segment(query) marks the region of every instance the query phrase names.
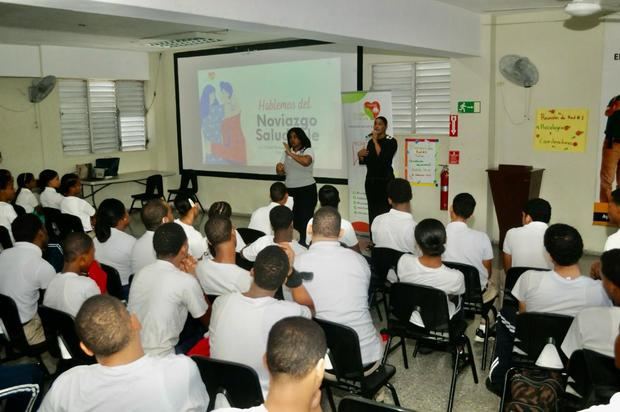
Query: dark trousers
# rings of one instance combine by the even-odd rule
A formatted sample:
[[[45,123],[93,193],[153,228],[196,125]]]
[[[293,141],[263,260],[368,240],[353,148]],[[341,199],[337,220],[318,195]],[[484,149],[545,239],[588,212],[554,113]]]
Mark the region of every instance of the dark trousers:
[[[288,194],[294,198],[293,213],[293,227],[299,232],[300,238],[299,242],[303,245],[306,245],[306,227],[308,222],[313,216],[315,208],[317,204],[317,187],[315,183],[311,185],[295,188],[287,188]]]
[[[387,193],[387,189],[388,183],[394,178],[393,177],[381,178],[367,177],[365,181],[365,190],[367,199],[369,219],[369,225],[371,225],[375,217],[381,214],[388,212],[391,208],[388,202]]]
[[[503,390],[505,376],[512,365],[512,354],[514,345],[515,333],[515,325],[518,309],[512,305],[507,305],[502,308],[496,326],[496,357],[493,361],[490,370],[489,377],[493,387],[500,391]]]
[[[189,313],[183,329],[180,334],[178,343],[175,347],[175,354],[182,354],[186,353],[201,339],[206,331],[206,329],[203,325],[198,319],[194,319]]]

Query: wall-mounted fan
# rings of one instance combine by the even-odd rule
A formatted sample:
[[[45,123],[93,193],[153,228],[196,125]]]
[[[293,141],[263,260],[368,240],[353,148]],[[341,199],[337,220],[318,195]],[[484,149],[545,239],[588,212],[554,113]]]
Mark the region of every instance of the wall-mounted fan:
[[[509,81],[519,86],[527,88],[531,87],[537,83],[539,79],[539,74],[535,65],[526,57],[515,55],[505,55],[500,59],[499,66],[500,73]]]
[[[54,88],[56,84],[56,77],[49,75],[42,78],[32,80],[32,84],[29,88],[29,98],[30,102],[34,103],[38,103],[45,99],[51,92]]]

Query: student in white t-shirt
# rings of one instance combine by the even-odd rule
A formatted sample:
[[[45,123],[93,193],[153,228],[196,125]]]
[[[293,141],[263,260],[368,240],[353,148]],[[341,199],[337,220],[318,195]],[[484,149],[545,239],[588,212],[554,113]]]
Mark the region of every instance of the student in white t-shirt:
[[[45,292],[43,305],[69,314],[75,317],[80,308],[85,300],[92,296],[101,294],[100,290],[94,280],[89,277],[87,272],[94,259],[94,248],[92,239],[84,233],[74,232],[66,236],[63,242],[63,248],[64,262],[63,273],[57,274],[50,282]]]
[[[112,267],[118,271],[124,291],[126,297],[128,295],[129,285],[129,277],[133,272],[131,259],[136,240],[136,238],[124,232],[129,225],[130,219],[124,204],[118,199],[110,198],[104,200],[99,206],[96,216],[94,246],[95,244],[95,257],[99,262]]]
[[[189,247],[185,233],[181,226],[173,222],[163,224],[154,232],[153,243],[157,256],[157,262],[147,266],[135,275],[129,294],[128,309],[137,316],[142,325],[141,338],[146,353],[157,356],[163,356],[175,353],[183,353],[200,339],[209,322],[208,304],[195,274],[196,261],[188,252]],[[192,333],[185,335],[187,340],[179,342],[180,335],[188,319],[188,313],[194,320]]]
[[[611,192],[611,196],[608,205],[608,214],[609,222],[617,226],[620,226],[620,189],[616,189]],[[614,249],[620,249],[620,228],[616,232],[608,236],[604,245],[603,251],[606,251]],[[590,270],[590,274],[593,278],[598,279],[600,278],[600,269],[601,263],[599,259],[598,261],[593,262]]]
[[[414,236],[414,232],[416,224],[411,213],[411,203],[412,195],[411,184],[404,179],[396,178],[389,182],[387,189],[388,201],[391,206],[391,210],[376,217],[371,224],[372,240],[375,247],[389,248],[406,253],[416,254]]]
[[[266,366],[269,371],[270,389],[264,404],[260,406],[246,409],[230,408],[221,408],[216,410],[223,412],[248,411],[258,412],[278,411],[321,412],[321,384],[323,380],[325,365],[325,357],[327,350],[326,339],[323,331],[314,321],[299,317],[289,317],[275,323],[268,335],[265,359]]]
[[[267,235],[273,234],[269,218],[269,213],[271,209],[279,205],[287,205],[288,200],[289,198],[286,186],[281,182],[275,182],[270,187],[270,195],[271,203],[266,206],[261,207],[257,209],[252,213],[248,227],[248,228],[261,231]]]
[[[364,365],[376,364],[383,356],[383,346],[369,312],[368,291],[370,280],[370,269],[366,260],[358,253],[341,245],[338,240],[341,234],[340,215],[336,209],[329,207],[322,207],[315,213],[312,226],[313,242],[308,251],[295,258],[295,270],[314,273],[312,280],[305,280],[304,284],[315,304],[316,310],[316,317],[351,327],[355,330],[359,338],[362,361]]]
[[[214,303],[209,332],[211,357],[244,364],[253,368],[258,374],[264,396],[266,397],[269,383],[269,376],[263,360],[268,335],[271,328],[280,319],[292,316],[302,316],[310,319],[314,310],[313,303],[298,275],[293,277],[291,262],[294,258],[289,246],[286,252],[280,246],[268,246],[259,253],[251,272],[254,280],[247,293],[236,293],[220,296]],[[291,289],[295,302],[276,300],[273,296],[285,281]]]
[[[288,243],[291,247],[297,257],[308,250],[299,244],[293,237],[293,226],[294,222],[293,213],[287,206],[278,205],[269,211],[269,218],[273,231],[273,235],[268,234],[261,237],[244,248],[241,253],[243,257],[251,262],[255,260],[259,252],[267,246],[284,243]]]
[[[338,210],[338,206],[340,202],[339,193],[335,187],[331,185],[323,185],[318,193],[319,202],[321,207],[327,206],[332,207]],[[347,220],[341,217],[341,227],[343,233],[339,240],[348,247],[358,252],[360,252],[359,242],[352,224]],[[312,240],[311,226],[313,219],[310,219],[306,228],[306,241],[309,245]]]
[[[512,267],[528,267],[544,269],[548,268],[552,269],[553,265],[546,255],[543,241],[544,235],[551,217],[551,206],[545,199],[538,198],[528,200],[522,212],[522,222],[523,226],[508,230],[505,237],[503,247],[503,258],[504,270],[507,271]]]
[[[4,169],[0,169],[0,225],[6,228],[13,242],[14,240],[11,229],[12,222],[16,219],[17,215],[11,203],[15,197],[14,180],[9,170]]]
[[[519,313],[530,312],[540,312],[574,316],[584,309],[590,307],[610,307],[611,303],[600,281],[581,275],[579,261],[583,254],[583,242],[578,230],[566,224],[553,224],[547,229],[544,235],[544,246],[552,260],[554,267],[553,271],[541,271],[531,270],[524,273],[517,281],[511,292],[518,301]],[[504,308],[501,313],[497,328],[496,348],[497,358],[493,361],[490,371],[489,385],[499,393],[503,387],[505,374],[511,365],[511,356],[514,340],[514,327],[517,314]]]
[[[223,295],[235,292],[247,292],[252,282],[250,272],[236,265],[236,239],[234,227],[229,219],[220,215],[209,218],[205,226],[205,232],[207,236],[212,257],[206,257],[199,261],[196,268],[196,274],[205,294],[210,295]]]
[[[65,411],[70,412],[87,411],[164,411],[168,412],[189,411],[205,411],[209,403],[209,397],[196,365],[190,358],[181,355],[158,358],[145,355],[140,338],[140,323],[135,315],[130,315],[124,305],[116,298],[106,295],[90,297],[83,305],[75,318],[76,330],[82,348],[87,354],[96,356],[98,364],[78,366],[65,372],[56,379],[43,401],[39,410],[43,412]]]
[[[26,213],[33,213],[36,208],[37,212],[40,208],[38,198],[31,191],[37,187],[37,181],[32,173],[21,173],[17,178],[17,182],[18,188],[15,199],[15,204],[20,206],[24,209]]]
[[[157,259],[153,243],[153,239],[155,230],[164,223],[173,222],[174,218],[170,207],[167,202],[161,199],[153,199],[145,204],[140,211],[141,219],[145,227],[146,231],[141,237],[137,239],[132,251],[131,265],[133,274],[137,273],[143,268],[152,263],[155,263]]]
[[[64,197],[62,194],[57,191],[60,187],[60,177],[56,171],[50,169],[46,169],[40,172],[38,182],[40,189],[40,202],[42,207],[54,208],[60,210],[60,205]]]
[[[461,310],[461,297],[465,292],[465,283],[463,275],[460,271],[449,268],[442,264],[442,254],[445,250],[446,232],[442,223],[435,219],[424,219],[415,226],[415,239],[419,249],[423,254],[419,257],[408,254],[403,255],[399,260],[397,265],[398,281],[408,283],[432,287],[443,291],[446,295],[449,315],[451,319]],[[418,326],[425,327],[419,312],[413,311],[410,321]]]
[[[199,212],[198,207],[192,200],[185,196],[180,195],[174,198],[174,205],[181,216],[173,221],[182,227],[186,234],[189,246],[189,253],[196,259],[201,259],[207,251],[207,243],[205,237],[193,226],[195,218]]]
[[[61,212],[77,216],[81,220],[84,231],[89,232],[93,230],[93,222],[96,211],[88,202],[81,198],[77,197],[82,191],[81,181],[75,173],[64,174],[61,180],[60,192],[65,196],[60,205]]]
[[[227,219],[231,219],[232,213],[232,209],[229,203],[224,201],[217,201],[212,204],[207,212],[207,215],[209,219],[215,216],[221,216]],[[235,227],[236,246],[235,251],[240,252],[246,245],[243,239]]]

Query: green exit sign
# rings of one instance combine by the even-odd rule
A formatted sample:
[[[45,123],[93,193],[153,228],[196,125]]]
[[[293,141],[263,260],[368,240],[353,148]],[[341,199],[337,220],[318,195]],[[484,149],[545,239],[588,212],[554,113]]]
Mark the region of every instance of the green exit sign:
[[[458,113],[480,113],[481,109],[481,102],[479,101],[459,101],[457,105],[457,109]]]

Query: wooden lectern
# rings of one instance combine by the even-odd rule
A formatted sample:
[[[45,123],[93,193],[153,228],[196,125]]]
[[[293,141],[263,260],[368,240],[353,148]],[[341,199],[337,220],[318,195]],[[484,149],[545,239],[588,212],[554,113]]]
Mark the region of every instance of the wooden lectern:
[[[506,165],[500,164],[497,169],[488,169],[487,171],[500,232],[499,247],[501,252],[503,246],[503,242],[507,231],[514,227],[518,227],[522,225],[522,211],[526,202],[530,199],[539,197],[539,195],[544,169],[535,169],[531,166],[515,165]]]

